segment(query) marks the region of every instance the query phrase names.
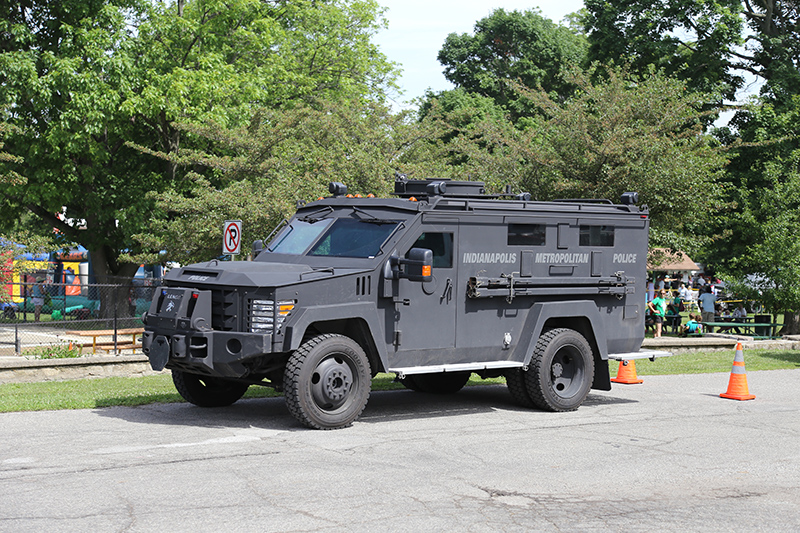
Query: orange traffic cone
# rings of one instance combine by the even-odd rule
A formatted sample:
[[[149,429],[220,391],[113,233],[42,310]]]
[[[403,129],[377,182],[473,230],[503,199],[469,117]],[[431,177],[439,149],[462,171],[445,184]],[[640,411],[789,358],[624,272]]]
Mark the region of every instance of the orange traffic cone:
[[[631,360],[630,361],[622,360],[619,365],[617,376],[611,379],[612,382],[626,384],[636,384],[643,383],[643,380],[638,378],[635,365],[635,361]]]
[[[743,355],[743,351],[741,343],[737,343],[734,361],[729,381],[728,390],[724,393],[720,394],[720,397],[738,400],[748,400],[755,399],[755,395],[749,394],[746,375],[745,366]]]

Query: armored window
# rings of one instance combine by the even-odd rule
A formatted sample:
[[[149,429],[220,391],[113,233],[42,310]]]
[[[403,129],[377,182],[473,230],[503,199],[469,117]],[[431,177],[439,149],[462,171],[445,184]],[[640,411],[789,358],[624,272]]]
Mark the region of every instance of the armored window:
[[[422,234],[412,246],[412,248],[430,249],[433,253],[433,268],[452,268],[453,260],[453,233],[437,233],[427,232]]]
[[[546,227],[544,224],[508,224],[507,245],[541,246],[545,245]]]
[[[314,241],[331,223],[333,219],[325,219],[312,222],[298,220],[294,220],[288,225],[283,230],[270,244],[267,249],[271,252],[277,253],[298,255],[303,254]]]
[[[398,226],[398,221],[393,221],[367,218],[363,219],[351,218],[340,218],[335,221],[310,250],[307,255],[316,256],[370,258],[375,257],[380,251],[381,247]]]
[[[579,241],[580,246],[610,247],[614,246],[614,226],[580,226]]]

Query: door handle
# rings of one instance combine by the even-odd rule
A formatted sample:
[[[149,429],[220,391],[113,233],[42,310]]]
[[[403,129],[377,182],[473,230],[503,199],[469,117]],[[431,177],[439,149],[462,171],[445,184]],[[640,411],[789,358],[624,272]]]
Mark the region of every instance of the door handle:
[[[448,278],[442,295],[440,298],[440,303],[446,300],[447,303],[449,303],[452,297],[452,291],[453,287],[452,280]]]

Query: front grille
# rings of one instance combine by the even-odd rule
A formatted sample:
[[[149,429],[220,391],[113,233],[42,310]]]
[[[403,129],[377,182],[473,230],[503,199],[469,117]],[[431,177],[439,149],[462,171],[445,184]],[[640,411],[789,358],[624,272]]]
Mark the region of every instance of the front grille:
[[[238,331],[238,320],[239,300],[238,293],[234,290],[225,290],[215,289],[211,291],[212,295],[212,329],[219,331]]]

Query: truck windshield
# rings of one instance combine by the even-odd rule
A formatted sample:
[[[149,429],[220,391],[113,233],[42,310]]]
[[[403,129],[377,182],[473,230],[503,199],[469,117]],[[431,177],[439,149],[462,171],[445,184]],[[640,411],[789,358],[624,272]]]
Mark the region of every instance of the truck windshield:
[[[310,221],[296,220],[291,222],[274,240],[268,248],[269,252],[296,255],[303,254],[308,248],[317,238],[331,223],[334,219],[326,219]]]
[[[399,222],[379,219],[338,218],[327,231],[311,249],[307,255],[317,256],[371,258],[377,255],[382,245],[398,226]]]

